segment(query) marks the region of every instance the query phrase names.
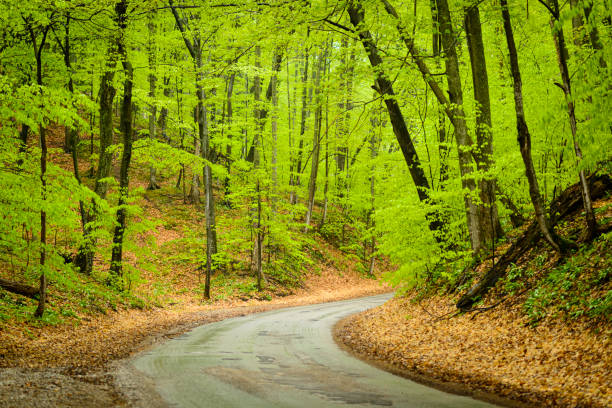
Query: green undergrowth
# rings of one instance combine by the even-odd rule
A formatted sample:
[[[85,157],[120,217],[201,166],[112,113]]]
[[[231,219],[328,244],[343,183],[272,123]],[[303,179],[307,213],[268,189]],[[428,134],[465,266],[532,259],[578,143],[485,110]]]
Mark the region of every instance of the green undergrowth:
[[[525,300],[522,306],[523,311],[533,326],[546,317],[583,318],[612,323],[612,232],[602,235],[593,242],[582,246],[570,256],[562,260],[556,266],[539,271],[542,261],[538,256],[521,271],[527,275],[537,275],[538,279],[529,289]],[[506,285],[512,287],[516,281],[507,279]]]
[[[207,303],[229,300],[266,300],[289,295],[296,289],[302,287],[308,274],[319,274],[322,268],[332,268],[340,274],[363,259],[359,236],[352,227],[341,225],[350,221],[341,211],[330,206],[328,228],[314,228],[305,233],[304,226],[289,209],[280,207],[276,214],[266,214],[263,246],[263,270],[266,280],[264,289],[259,292],[251,265],[253,234],[252,223],[247,215],[250,208],[248,200],[235,199],[232,206],[217,205],[218,254],[213,258],[213,271],[211,279],[211,299],[204,299],[204,288],[206,257],[205,217],[201,207],[184,203],[181,191],[171,186],[166,186],[159,190],[153,191],[136,190],[129,206],[130,221],[124,246],[123,292],[108,285],[111,238],[110,234],[99,234],[97,241],[97,261],[91,276],[81,275],[68,259],[76,253],[78,232],[70,232],[60,245],[49,247],[48,278],[48,301],[44,316],[40,320],[32,317],[37,304],[36,300],[16,295],[0,289],[0,327],[19,326],[23,328],[62,324],[78,325],[82,320],[114,311],[134,308],[146,309],[193,301]],[[13,264],[5,263],[0,270],[0,277],[37,287],[39,271],[36,267],[36,240],[31,241],[27,260],[12,256]],[[314,215],[314,226],[320,223],[320,212]],[[50,225],[54,234],[60,228]],[[106,223],[110,225],[112,218],[107,215]]]
[[[557,225],[557,232],[577,243],[577,248],[562,256],[555,253],[543,240],[523,254],[516,263],[507,268],[505,274],[489,292],[475,303],[474,310],[486,310],[490,307],[519,310],[528,326],[536,326],[548,320],[575,321],[585,322],[597,330],[612,323],[612,232],[602,233],[595,240],[588,242],[581,241],[584,234],[583,215],[578,213]],[[482,262],[468,256],[464,256],[447,263],[441,263],[412,279],[411,284],[400,287],[399,292],[410,293],[415,302],[434,295],[446,296],[452,303],[470,288],[493,264],[493,258],[487,255]],[[612,205],[607,199],[595,211],[599,225],[608,230],[611,220],[610,211]],[[506,241],[513,241],[520,236],[520,230],[509,231],[505,240],[498,242],[497,257],[507,248]]]

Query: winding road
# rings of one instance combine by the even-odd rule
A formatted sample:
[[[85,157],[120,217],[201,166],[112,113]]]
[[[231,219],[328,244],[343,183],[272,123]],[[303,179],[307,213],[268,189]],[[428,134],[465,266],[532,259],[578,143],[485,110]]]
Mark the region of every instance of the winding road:
[[[341,318],[384,303],[392,295],[380,295],[371,297],[323,304],[283,309],[236,318],[201,326],[178,338],[169,341],[135,359],[132,363],[135,368],[150,378],[156,390],[169,405],[174,407],[249,408],[294,407],[415,407],[458,408],[493,407],[488,403],[439,391],[380,370],[351,356],[336,345],[332,336],[333,325]]]

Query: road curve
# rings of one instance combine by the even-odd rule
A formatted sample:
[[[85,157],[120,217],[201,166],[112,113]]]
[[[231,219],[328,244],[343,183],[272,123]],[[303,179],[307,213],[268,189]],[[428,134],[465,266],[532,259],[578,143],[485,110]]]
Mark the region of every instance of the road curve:
[[[352,357],[337,346],[332,337],[332,327],[341,318],[381,304],[392,296],[388,294],[344,301],[283,309],[231,319],[201,326],[138,357],[132,363],[135,368],[150,378],[156,390],[169,405],[174,407],[249,408],[293,407],[298,408],[349,407],[410,407],[461,408],[492,407],[492,405],[466,397],[446,393],[385,372]]]

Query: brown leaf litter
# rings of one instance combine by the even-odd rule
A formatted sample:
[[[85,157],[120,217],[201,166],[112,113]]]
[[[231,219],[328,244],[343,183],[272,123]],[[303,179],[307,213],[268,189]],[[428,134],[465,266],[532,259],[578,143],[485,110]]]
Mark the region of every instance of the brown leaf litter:
[[[416,303],[413,298],[396,298],[379,307],[345,319],[336,328],[336,339],[359,356],[385,364],[390,370],[411,378],[430,380],[437,383],[453,383],[465,392],[484,392],[539,407],[612,407],[612,364],[611,343],[609,333],[598,334],[585,325],[567,325],[558,321],[546,323],[534,328],[525,328],[525,321],[518,311],[501,308],[478,314],[466,314],[450,318],[456,308],[447,298],[435,297]]]

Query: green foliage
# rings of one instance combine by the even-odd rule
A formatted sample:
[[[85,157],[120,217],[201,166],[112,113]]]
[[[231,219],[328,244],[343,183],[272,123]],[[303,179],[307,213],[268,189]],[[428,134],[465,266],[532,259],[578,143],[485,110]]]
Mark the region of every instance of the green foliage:
[[[385,256],[400,267],[385,276],[399,291],[412,287],[443,287],[453,285],[473,262],[465,212],[466,189],[461,179],[454,130],[448,119],[438,115],[440,107],[421,75],[406,58],[406,49],[393,21],[378,2],[363,1],[366,22],[384,61],[375,69],[392,79],[395,95],[431,190],[429,203],[420,202],[382,97],[372,89],[374,73],[359,41],[329,30],[328,20],[350,27],[343,7],[323,1],[269,7],[251,2],[220,6],[209,2],[177,10],[186,25],[182,34],[166,3],[155,0],[130,3],[125,29],[117,27],[114,2],[35,1],[26,4],[2,1],[0,51],[0,264],[11,277],[35,286],[38,274],[40,210],[47,212],[47,273],[52,284],[67,295],[82,296],[80,307],[104,310],[126,303],[138,308],[169,294],[178,280],[200,277],[206,263],[205,217],[198,203],[163,202],[187,193],[207,165],[212,169],[217,215],[218,250],[211,263],[219,296],[253,292],[252,276],[242,281],[236,274],[250,272],[256,234],[263,236],[264,272],[273,286],[294,287],[301,284],[305,271],[327,254],[318,248],[321,237],[342,250],[344,259],[331,260],[340,269],[350,260],[362,262],[364,271],[370,257]],[[584,29],[599,28],[601,47],[574,43],[571,19],[581,8],[564,6],[554,29],[565,29],[578,127],[576,138],[584,157],[576,161],[564,94],[558,87],[559,75],[548,10],[531,6],[528,20],[514,19],[523,81],[524,103],[532,139],[532,152],[542,196],[548,201],[576,179],[579,170],[610,172],[612,82],[609,27],[602,24],[608,12],[601,2],[594,2]],[[124,246],[123,274],[114,284],[131,292],[119,294],[101,284],[110,280],[108,266],[118,198],[115,172],[105,179],[110,191],[104,200],[93,192],[95,182],[81,172],[81,185],[72,174],[72,159],[57,148],[58,134],[65,127],[79,131],[78,156],[94,172],[100,153],[97,140],[101,75],[112,71],[116,106],[121,100],[125,76],[117,52],[117,39],[124,40],[128,59],[134,67],[135,137]],[[473,169],[474,182],[491,178],[524,215],[530,212],[530,199],[516,135],[512,82],[497,2],[480,2],[491,100],[493,151],[490,170]],[[579,264],[551,273],[544,286],[534,288],[527,307],[534,316],[552,306],[547,302],[577,291],[582,283]],[[432,29],[430,2],[414,2],[415,9],[400,8],[401,23],[412,28],[416,48],[430,56]],[[462,30],[456,24],[465,114],[472,140],[477,138],[475,120],[481,108],[474,102],[471,66]],[[303,224],[314,145],[313,132],[321,127],[313,220],[307,233]],[[567,303],[565,312],[601,316],[609,309],[608,293]],[[66,261],[85,245],[94,251],[97,262],[91,277],[80,277]],[[511,269],[504,283],[508,293],[524,290],[534,268]],[[44,198],[40,176],[40,148],[37,136],[48,128],[49,163]],[[198,101],[196,86],[203,89],[206,114],[202,140],[195,112]],[[68,11],[72,19],[70,68],[65,65],[63,55]],[[434,57],[424,59],[446,95],[441,62]],[[114,144],[109,149],[115,163],[123,151],[118,121],[114,121]],[[145,193],[140,186],[153,169],[163,190]],[[162,221],[157,223],[140,202],[163,203]],[[158,248],[153,237],[162,226],[178,234]],[[37,85],[35,52],[45,38],[40,54],[43,86]],[[497,200],[502,227],[508,231],[510,210]],[[512,16],[527,13],[523,2],[509,1]],[[200,62],[185,45],[185,40],[202,45]],[[437,216],[444,229],[434,238],[428,223]],[[30,127],[29,143],[22,147],[18,135],[24,124]],[[453,17],[459,23],[464,3],[451,1]],[[52,308],[47,322],[70,316]],[[277,79],[276,101],[269,86],[273,76]],[[91,218],[81,226],[80,205]],[[261,96],[255,97],[255,78],[261,81]],[[210,156],[201,152],[205,141],[210,141]],[[174,267],[196,274],[171,274]],[[249,157],[252,148],[258,152],[259,163]],[[150,134],[149,119],[155,110],[155,123]],[[583,282],[585,294],[597,287]],[[180,171],[179,190],[172,188]],[[72,79],[74,92],[68,91],[68,79]]]
[[[583,247],[563,264],[552,269],[547,275],[530,293],[524,304],[523,308],[531,324],[535,324],[543,318],[550,315],[554,316],[559,315],[571,318],[586,317],[609,322],[612,315],[612,290],[610,283],[612,276],[612,264],[609,250],[612,238],[612,234],[608,233],[600,237],[591,245]]]

